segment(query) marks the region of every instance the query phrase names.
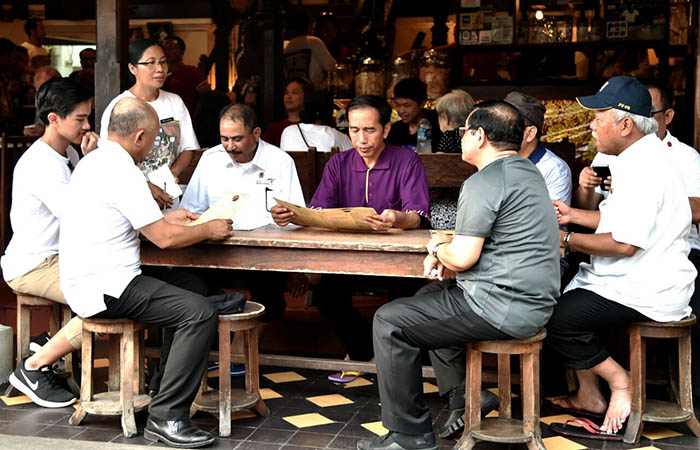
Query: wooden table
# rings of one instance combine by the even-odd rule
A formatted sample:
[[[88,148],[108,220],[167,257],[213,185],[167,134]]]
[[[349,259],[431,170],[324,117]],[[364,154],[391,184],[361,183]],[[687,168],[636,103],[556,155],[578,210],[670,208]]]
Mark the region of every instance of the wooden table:
[[[405,230],[393,229],[387,232],[366,233],[354,232],[339,232],[321,229],[291,226],[283,228],[270,225],[251,231],[236,231],[234,237],[222,242],[207,242],[180,249],[161,250],[151,244],[144,244],[141,249],[141,262],[146,265],[292,272],[423,277],[422,265],[430,235],[429,230]]]
[[[149,243],[143,243],[141,250],[141,263],[146,265],[292,272],[411,277],[423,278],[423,261],[426,255],[426,246],[430,239],[430,232],[426,230],[405,230],[393,229],[387,232],[366,233],[342,232],[293,226],[282,228],[272,225],[250,231],[236,231],[234,237],[222,242],[205,242],[187,248],[162,250]],[[345,361],[333,359],[260,354],[260,365],[329,370],[349,370],[377,373],[374,363],[367,362]],[[423,367],[423,376],[435,377],[432,367]]]

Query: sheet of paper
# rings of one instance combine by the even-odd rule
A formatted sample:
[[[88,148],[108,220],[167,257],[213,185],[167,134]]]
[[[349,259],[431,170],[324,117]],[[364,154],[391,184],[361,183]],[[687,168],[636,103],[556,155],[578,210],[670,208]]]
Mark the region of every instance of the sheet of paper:
[[[245,205],[249,198],[247,194],[231,194],[226,196],[216,203],[203,213],[201,214],[199,218],[188,224],[190,226],[198,225],[215,219],[229,219],[233,220],[235,226],[235,216]]]
[[[366,207],[348,208],[333,208],[316,210],[295,205],[275,198],[278,204],[287,208],[295,213],[297,217],[295,221],[296,225],[326,228],[338,230],[371,231],[372,227],[364,222],[365,217],[378,214],[373,208]]]
[[[183,193],[179,185],[175,180],[170,168],[165,164],[160,167],[148,175],[148,178],[151,183],[161,188],[169,195],[173,197],[180,197]]]

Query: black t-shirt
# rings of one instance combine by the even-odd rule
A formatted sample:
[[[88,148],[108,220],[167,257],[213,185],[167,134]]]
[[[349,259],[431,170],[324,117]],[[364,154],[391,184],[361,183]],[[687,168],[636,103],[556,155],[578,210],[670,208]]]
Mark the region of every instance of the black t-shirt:
[[[387,139],[387,143],[397,146],[410,146],[415,149],[417,142],[417,131],[413,134],[409,134],[409,124],[400,121],[396,121],[391,127],[389,135]],[[432,152],[438,152],[438,145],[442,134],[440,130],[438,121],[437,114],[434,110],[429,110],[423,109],[423,118],[426,118],[431,124],[431,133],[432,131],[431,146]]]

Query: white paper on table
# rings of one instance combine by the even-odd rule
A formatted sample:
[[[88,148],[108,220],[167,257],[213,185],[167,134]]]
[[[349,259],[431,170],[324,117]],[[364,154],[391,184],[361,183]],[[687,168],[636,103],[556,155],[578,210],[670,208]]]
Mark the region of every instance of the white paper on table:
[[[170,168],[165,164],[160,167],[148,175],[149,181],[154,185],[162,189],[169,195],[172,197],[179,197],[183,193],[179,185],[175,180]]]

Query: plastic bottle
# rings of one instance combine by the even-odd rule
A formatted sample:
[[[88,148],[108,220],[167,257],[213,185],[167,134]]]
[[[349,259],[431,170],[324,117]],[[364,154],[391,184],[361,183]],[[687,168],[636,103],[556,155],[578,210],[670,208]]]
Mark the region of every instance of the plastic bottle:
[[[417,138],[416,153],[431,153],[432,151],[431,145],[432,133],[432,128],[430,123],[427,119],[423,118],[419,123],[419,127],[417,133]]]

